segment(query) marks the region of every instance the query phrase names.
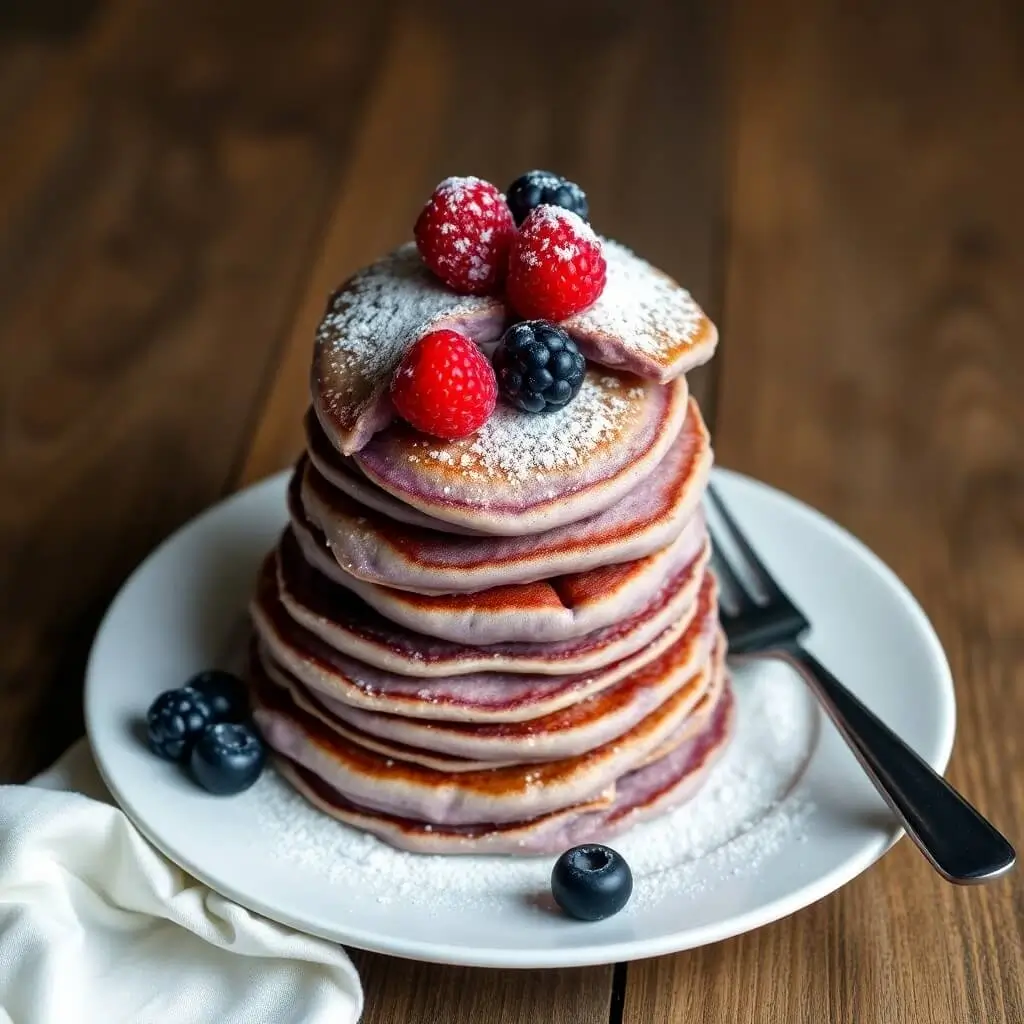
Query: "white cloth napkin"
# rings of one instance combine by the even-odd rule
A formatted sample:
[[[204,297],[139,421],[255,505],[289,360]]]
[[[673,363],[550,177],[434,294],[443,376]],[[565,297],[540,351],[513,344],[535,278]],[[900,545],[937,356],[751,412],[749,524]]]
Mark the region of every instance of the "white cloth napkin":
[[[158,853],[111,801],[83,739],[45,773],[26,786],[0,786],[0,1023],[5,1024],[286,1024],[354,1024],[362,1014],[362,989],[355,969],[342,947],[270,922],[209,890]]]

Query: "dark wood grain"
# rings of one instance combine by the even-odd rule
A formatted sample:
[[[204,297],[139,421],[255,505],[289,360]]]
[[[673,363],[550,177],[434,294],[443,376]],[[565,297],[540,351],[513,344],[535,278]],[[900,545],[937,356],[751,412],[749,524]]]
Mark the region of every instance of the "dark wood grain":
[[[354,958],[364,986],[366,1009],[361,1024],[488,1024],[607,1024],[612,995],[610,973],[601,968],[526,971],[522,970],[487,970],[416,963],[357,952]]]
[[[18,30],[3,36],[1,81],[17,100],[0,104],[8,141],[0,173],[0,438],[0,592],[4,597],[0,646],[0,775],[22,778],[51,758],[80,730],[79,697],[84,656],[98,617],[116,586],[155,542],[232,485],[260,396],[336,188],[352,121],[378,50],[379,27],[370,7],[331,16],[339,31],[325,34],[321,27],[334,6],[114,2],[101,5],[80,31],[45,43]]]
[[[854,531],[894,567],[922,602],[948,651],[956,681],[960,723],[949,776],[1020,845],[1024,818],[1024,585],[1024,289],[1024,210],[1019,201],[1024,174],[1024,37],[1020,16],[997,4],[853,5],[742,3],[733,22],[734,163],[716,443],[720,460],[804,497]],[[845,1021],[858,1024],[990,1024],[1024,1021],[1023,890],[1019,873],[987,889],[958,890],[940,881],[906,840],[876,867],[833,896],[791,918],[738,939],[629,968],[625,1022],[707,1020],[788,1024]]]

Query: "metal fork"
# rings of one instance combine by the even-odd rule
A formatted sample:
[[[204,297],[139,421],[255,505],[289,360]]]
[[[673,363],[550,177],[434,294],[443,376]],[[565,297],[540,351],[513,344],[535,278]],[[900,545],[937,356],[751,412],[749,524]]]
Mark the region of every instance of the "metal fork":
[[[708,491],[709,500],[761,593],[753,593],[727,558],[713,528],[711,532],[714,555],[713,567],[724,589],[719,617],[728,639],[731,657],[772,657],[788,663],[804,678],[909,836],[943,877],[956,884],[974,884],[993,880],[1007,873],[1015,863],[1015,851],[1006,838],[857,698],[800,643],[812,626],[809,620],[772,577],[713,486]],[[725,608],[730,598],[734,608]]]

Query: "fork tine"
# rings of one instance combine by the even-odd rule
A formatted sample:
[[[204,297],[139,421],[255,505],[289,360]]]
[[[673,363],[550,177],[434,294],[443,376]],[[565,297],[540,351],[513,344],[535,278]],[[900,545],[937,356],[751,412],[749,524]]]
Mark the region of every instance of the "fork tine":
[[[741,612],[744,607],[751,607],[755,602],[747,587],[739,577],[727,559],[713,529],[709,525],[708,529],[712,543],[712,567],[723,583],[725,592],[724,596],[735,604],[737,613]],[[728,611],[720,601],[720,610]]]
[[[751,545],[713,485],[709,484],[707,494],[735,544],[747,562],[750,569],[767,595],[772,596],[781,594],[781,590]]]

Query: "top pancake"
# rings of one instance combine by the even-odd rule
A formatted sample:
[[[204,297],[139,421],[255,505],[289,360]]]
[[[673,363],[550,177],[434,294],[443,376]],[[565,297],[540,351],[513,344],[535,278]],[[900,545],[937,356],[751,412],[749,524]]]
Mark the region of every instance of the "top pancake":
[[[512,535],[541,532],[592,516],[610,507],[647,477],[662,460],[682,428],[688,409],[688,390],[684,377],[662,386],[619,371],[590,369],[575,400],[561,410],[543,415],[529,415],[500,402],[491,418],[471,437],[450,441],[429,438],[401,422],[375,437],[353,458],[366,477],[401,501],[434,518],[489,534]]]
[[[619,243],[606,239],[601,243],[607,266],[606,285],[601,295],[592,306],[562,322],[562,326],[573,338],[588,359],[604,366],[621,368],[646,378],[665,383],[711,359],[717,344],[717,329],[689,293],[670,277],[640,258]]]
[[[460,296],[443,285],[424,267],[414,243],[407,243],[352,276],[334,294],[317,331],[311,375],[312,408],[335,448],[346,455],[360,451],[377,432],[387,427],[395,415],[388,394],[391,378],[406,349],[428,331],[444,328],[457,329],[487,350],[514,316],[499,296]],[[602,244],[607,266],[605,291],[592,306],[562,323],[592,364],[628,371],[663,385],[710,359],[717,344],[717,330],[686,289],[620,244],[604,238]]]
[[[442,284],[423,264],[414,243],[408,243],[353,275],[333,296],[316,335],[311,380],[312,408],[337,449],[347,455],[358,450],[394,417],[388,393],[389,382],[407,348],[426,332],[445,328],[454,329],[479,342],[494,341],[504,328],[505,308],[499,298],[458,295]]]

